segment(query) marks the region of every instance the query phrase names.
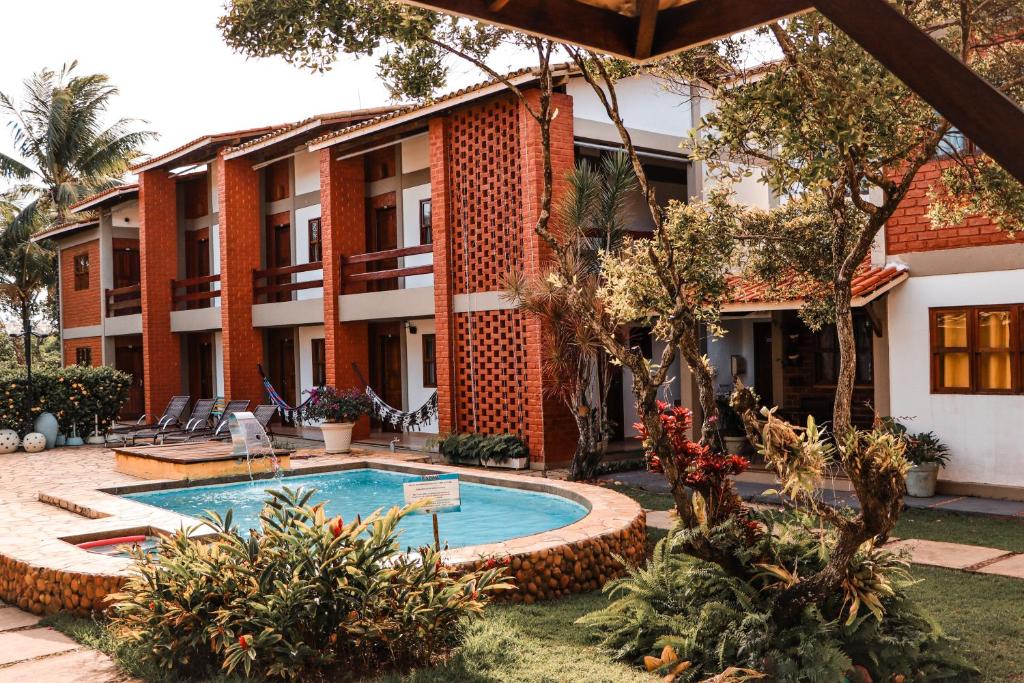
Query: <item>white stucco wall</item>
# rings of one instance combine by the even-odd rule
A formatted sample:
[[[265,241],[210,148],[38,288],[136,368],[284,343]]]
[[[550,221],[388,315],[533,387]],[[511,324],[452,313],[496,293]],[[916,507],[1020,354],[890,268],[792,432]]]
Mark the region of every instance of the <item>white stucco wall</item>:
[[[745,359],[746,371],[741,377],[745,384],[751,385],[755,378],[753,319],[731,320],[726,319],[721,324],[726,333],[720,337],[713,337],[708,339],[708,356],[717,372],[716,381],[716,394],[728,393],[732,390],[731,355],[739,355]],[[767,317],[761,321],[768,321]]]
[[[312,350],[311,345],[312,340],[325,338],[325,330],[323,325],[313,325],[311,326],[301,326],[297,328],[297,333],[299,349],[299,384],[300,394],[298,398],[299,402],[305,400],[301,393],[310,390],[313,386]]]
[[[429,183],[421,185],[403,189],[402,224],[404,246],[414,246],[420,244],[419,226],[419,207],[421,199],[429,199],[431,195],[431,185]],[[432,286],[434,282],[433,274],[409,276],[405,278],[405,289]],[[433,258],[433,254],[423,254],[405,257],[404,263],[407,267],[430,264]]]
[[[139,207],[137,199],[131,201],[116,205],[111,210],[111,224],[114,229],[121,228],[139,228]]]
[[[632,389],[632,373],[624,366],[622,370],[623,380],[623,413],[624,419],[623,429],[625,437],[629,439],[638,435],[633,425],[639,421]],[[681,397],[680,389],[679,362],[678,355],[667,377],[666,383],[661,387],[658,393],[658,398],[663,401],[672,404]],[[653,340],[652,345],[653,361],[657,362],[663,352],[665,344],[657,340]]]
[[[299,196],[310,192],[318,192],[320,185],[320,157],[319,152],[300,151],[295,154],[294,159],[295,195]]]
[[[623,79],[617,82],[616,88],[623,120],[628,128],[664,134],[685,137],[692,126],[691,107],[689,100],[673,93],[667,92],[660,81],[650,76],[642,76]],[[573,118],[610,123],[603,106],[589,84],[581,78],[573,78],[567,84],[567,93],[573,97]]]
[[[321,204],[295,209],[295,225],[293,229],[294,235],[296,264],[302,264],[309,263],[309,220],[321,216]],[[324,297],[322,287],[301,290],[297,290],[295,294],[296,300],[316,299]],[[294,276],[296,282],[303,282],[322,279],[322,270],[297,273]]]
[[[435,334],[435,321],[431,319],[421,319],[409,322],[418,329],[416,334],[411,334],[407,327],[404,331],[406,344],[407,390],[406,404],[409,410],[414,410],[418,408],[435,392],[437,388],[423,386],[422,339],[424,334]],[[429,433],[438,433],[438,422],[434,420],[417,431]]]
[[[951,447],[951,462],[939,477],[948,480],[1010,486],[1024,486],[1024,443],[1016,427],[1024,416],[1024,396],[930,394],[929,307],[1021,303],[1024,299],[1024,269],[1015,270],[920,277],[912,277],[889,294],[888,312],[890,368],[891,414],[906,422],[913,431],[933,431]]]
[[[426,135],[419,135],[403,141],[401,144],[401,165],[402,173],[405,174],[424,169],[429,167],[429,137]]]

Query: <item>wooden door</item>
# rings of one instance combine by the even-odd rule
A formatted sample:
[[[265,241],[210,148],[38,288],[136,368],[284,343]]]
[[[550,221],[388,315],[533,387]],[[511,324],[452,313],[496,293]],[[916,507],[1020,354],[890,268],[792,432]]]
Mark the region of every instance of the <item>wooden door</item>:
[[[212,335],[208,333],[196,333],[187,335],[188,375],[188,392],[193,400],[215,397],[214,356]]]
[[[374,391],[389,405],[399,410],[403,408],[402,366],[401,341],[401,323],[383,323],[369,325],[370,344],[369,355],[369,382]],[[385,426],[375,421],[374,426],[384,431],[400,431],[396,428]]]
[[[115,368],[132,376],[132,380],[127,401],[122,408],[119,414],[120,419],[133,420],[139,417],[144,411],[144,369],[142,335],[131,335],[130,336],[120,337],[115,341]]]
[[[294,328],[273,328],[268,331],[268,365],[269,377],[272,384],[284,400],[291,405],[296,405],[295,332]]]
[[[286,267],[292,265],[291,250],[291,228],[287,213],[268,218],[267,226],[266,263],[268,269]],[[291,292],[277,292],[267,296],[267,302],[291,301]],[[268,285],[280,285],[290,283],[290,275],[270,277],[267,281]]]
[[[114,288],[120,288],[140,284],[140,254],[138,246],[114,246],[113,270]]]
[[[772,341],[773,337],[772,324],[768,322],[754,322],[753,326],[754,342],[754,384],[755,390],[762,400],[763,405],[774,406],[773,391],[773,352]]]
[[[371,209],[371,215],[368,223],[367,248],[368,252],[375,252],[396,249],[398,245],[397,236],[397,216],[395,206]],[[368,291],[384,291],[398,289],[398,279],[390,279],[368,282]],[[390,270],[398,267],[398,259],[386,259],[370,265],[367,270],[375,271]]]
[[[185,255],[185,262],[186,278],[204,277],[211,274],[210,244],[209,227],[186,232],[185,237],[186,250]],[[187,309],[209,308],[211,304],[211,299],[189,301],[186,305]],[[210,284],[189,286],[186,291],[192,293],[209,291]]]

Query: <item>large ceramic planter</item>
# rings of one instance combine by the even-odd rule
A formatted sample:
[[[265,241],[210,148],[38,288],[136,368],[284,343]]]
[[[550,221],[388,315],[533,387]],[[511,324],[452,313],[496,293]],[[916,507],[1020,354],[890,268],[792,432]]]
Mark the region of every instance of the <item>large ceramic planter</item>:
[[[909,471],[906,478],[907,494],[912,497],[927,498],[935,495],[937,480],[937,475],[939,468],[938,463],[927,463],[913,466]]]
[[[59,424],[57,419],[52,413],[46,412],[42,412],[36,418],[33,425],[33,431],[44,435],[46,439],[46,448],[49,449],[55,447],[57,440],[59,429]]]
[[[350,453],[353,430],[356,423],[348,422],[343,422],[341,423],[324,423],[320,425],[325,444],[325,451],[328,453]]]
[[[488,458],[481,458],[480,463],[483,467],[488,468],[525,469],[529,466],[529,457],[521,457],[519,458],[507,458],[503,460],[496,460]]]
[[[741,454],[747,440],[745,436],[724,436],[723,438],[725,449],[728,454]]]

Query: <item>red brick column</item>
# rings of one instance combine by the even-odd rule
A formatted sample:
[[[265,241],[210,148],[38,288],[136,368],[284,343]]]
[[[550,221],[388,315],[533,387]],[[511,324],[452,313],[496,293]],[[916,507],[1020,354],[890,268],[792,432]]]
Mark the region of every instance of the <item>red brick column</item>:
[[[142,172],[139,177],[140,261],[142,323],[144,354],[144,387],[145,411],[153,419],[159,417],[171,396],[181,392],[180,362],[180,342],[170,329],[171,283],[177,276],[178,252],[176,183],[165,170],[156,169]]]
[[[342,256],[365,253],[365,223],[366,219],[365,176],[363,158],[359,157],[338,161],[333,158],[337,151],[327,148],[321,151],[321,218],[323,249],[323,277],[326,373],[328,383],[340,389],[362,385],[351,364],[355,362],[365,376],[369,371],[368,327],[366,323],[339,322],[338,296],[342,293],[341,272]],[[356,426],[355,437],[363,437],[369,433],[369,421],[364,419]]]
[[[250,399],[252,408],[263,401],[264,391],[256,366],[264,359],[263,334],[252,326],[252,310],[254,291],[252,271],[260,267],[260,234],[262,198],[260,193],[259,172],[252,169],[250,161],[244,158],[228,160],[219,155],[216,161],[218,182],[221,282],[221,305],[224,385],[225,397],[230,400]]]
[[[451,269],[449,262],[451,232],[449,166],[447,150],[450,143],[449,122],[447,116],[430,119],[429,126],[430,168],[435,304],[437,385],[439,412],[439,433],[456,433],[458,429],[455,407],[452,300],[454,294]]]
[[[531,409],[528,419],[528,439],[532,460],[542,460],[546,468],[561,465],[569,461],[573,455],[578,434],[573,417],[563,402],[544,391],[543,360],[546,330],[538,320],[530,316],[526,322],[526,357],[528,405],[540,406],[541,410]],[[520,128],[524,257],[524,271],[528,276],[542,272],[551,257],[551,251],[534,230],[540,212],[543,188],[543,157],[539,126],[521,103],[520,108]],[[573,101],[569,95],[555,93],[551,105],[557,109],[557,116],[550,127],[554,187],[552,209],[553,217],[558,215],[558,204],[568,188],[568,176],[574,164]],[[538,107],[539,91],[527,92],[534,108]]]

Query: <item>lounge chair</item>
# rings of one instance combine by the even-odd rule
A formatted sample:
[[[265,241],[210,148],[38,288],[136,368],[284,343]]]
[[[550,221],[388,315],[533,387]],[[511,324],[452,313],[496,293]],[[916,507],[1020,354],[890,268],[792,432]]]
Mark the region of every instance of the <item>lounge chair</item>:
[[[254,409],[253,414],[257,421],[269,435],[271,431],[269,427],[270,422],[278,411],[277,406],[269,404],[261,404]],[[226,440],[231,438],[230,433],[223,433],[210,438],[218,440]]]
[[[152,439],[155,444],[159,438],[170,434],[187,433],[197,430],[209,428],[213,410],[217,399],[201,399],[197,401],[188,420],[180,427],[167,426],[144,430],[132,433],[126,440],[131,439],[132,444],[140,439]]]
[[[228,434],[228,420],[231,414],[247,410],[250,401],[246,400],[228,401],[223,412],[213,427],[197,428],[187,432],[179,432],[158,436],[155,443],[172,444],[206,440]]]
[[[171,398],[163,414],[159,419],[152,421],[146,413],[140,416],[135,424],[129,425],[122,425],[109,430],[108,434],[120,435],[124,440],[129,435],[140,431],[152,429],[160,429],[179,424],[182,415],[190,401],[190,397],[178,395]]]

